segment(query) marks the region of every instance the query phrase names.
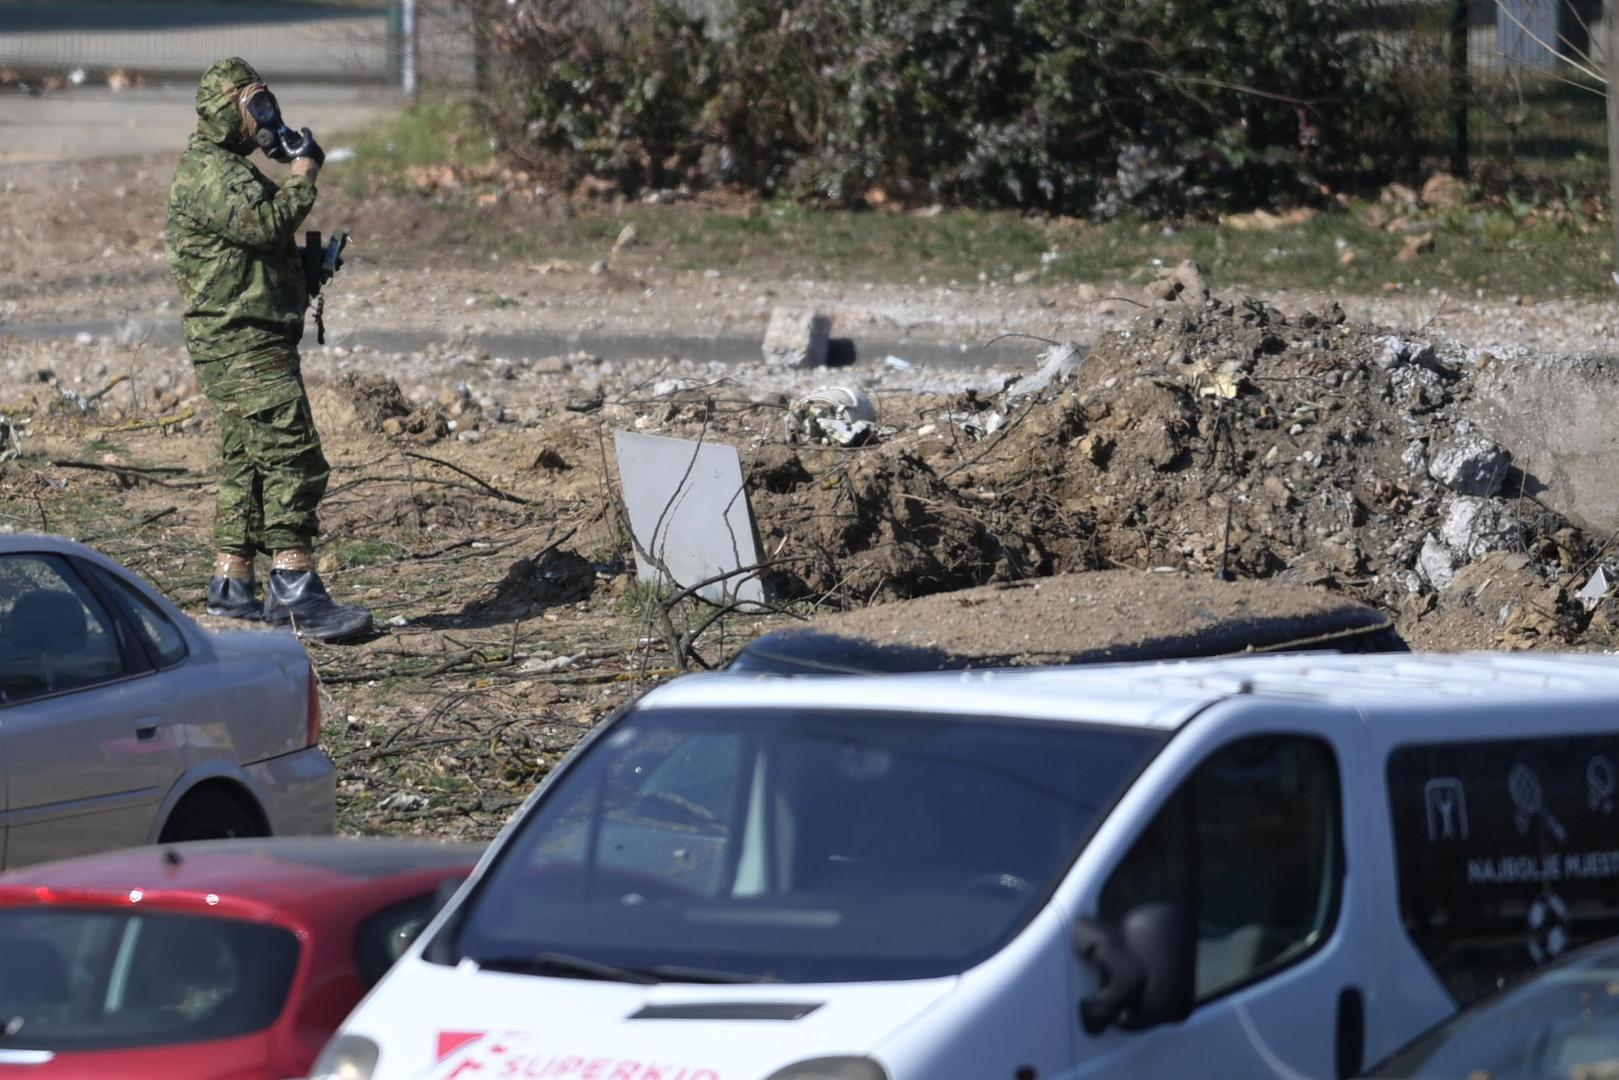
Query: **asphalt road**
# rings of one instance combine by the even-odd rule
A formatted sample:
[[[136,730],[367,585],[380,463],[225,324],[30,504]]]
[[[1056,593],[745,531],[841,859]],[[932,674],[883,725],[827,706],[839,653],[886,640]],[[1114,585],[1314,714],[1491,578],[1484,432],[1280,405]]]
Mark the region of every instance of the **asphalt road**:
[[[103,87],[86,87],[50,92],[34,97],[16,92],[0,92],[0,164],[115,158],[171,150],[178,155],[195,123],[194,85],[178,84],[113,91]],[[334,136],[357,133],[403,109],[404,99],[397,91],[378,87],[319,84],[276,83],[274,88],[289,123],[312,128],[328,151],[340,143]]]
[[[200,3],[181,0],[144,0],[132,3],[109,0],[0,0],[0,67],[10,66],[23,71],[123,70],[189,81],[218,57],[243,55],[270,80],[387,81],[392,67],[392,45],[386,8],[310,4]]]

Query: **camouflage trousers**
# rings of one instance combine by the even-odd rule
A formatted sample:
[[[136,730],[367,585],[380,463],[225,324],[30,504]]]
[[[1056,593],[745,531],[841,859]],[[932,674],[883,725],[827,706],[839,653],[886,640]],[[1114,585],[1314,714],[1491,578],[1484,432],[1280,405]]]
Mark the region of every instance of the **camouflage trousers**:
[[[296,351],[265,356],[194,362],[202,385],[220,425],[222,462],[213,540],[217,551],[251,557],[256,553],[311,547],[318,530],[317,509],[328,483],[329,471],[303,385]]]

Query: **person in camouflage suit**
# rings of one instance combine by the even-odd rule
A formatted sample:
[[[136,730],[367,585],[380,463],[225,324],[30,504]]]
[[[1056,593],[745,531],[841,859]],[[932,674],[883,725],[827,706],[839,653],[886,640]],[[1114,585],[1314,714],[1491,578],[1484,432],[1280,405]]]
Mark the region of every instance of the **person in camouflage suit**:
[[[214,532],[216,555],[207,606],[209,614],[292,623],[298,634],[333,641],[365,632],[373,620],[366,609],[334,603],[315,570],[311,548],[318,529],[317,509],[330,476],[301,376],[298,348],[310,299],[295,234],[314,205],[323,154],[306,128],[285,186],[277,186],[249,162],[265,101],[280,115],[259,74],[242,59],[232,58],[216,62],[202,77],[195,99],[199,122],[178,167],[171,190],[165,244],[167,259],[185,303],[183,322],[187,348],[221,430],[222,464]],[[273,558],[266,599],[259,605],[253,559],[261,550]]]

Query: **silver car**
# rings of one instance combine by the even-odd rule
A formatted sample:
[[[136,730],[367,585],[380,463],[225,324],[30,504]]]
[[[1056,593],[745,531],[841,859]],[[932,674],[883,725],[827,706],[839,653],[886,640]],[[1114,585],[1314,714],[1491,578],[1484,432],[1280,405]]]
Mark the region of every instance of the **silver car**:
[[[305,648],[291,634],[269,631],[208,631],[129,571],[84,545],[51,536],[0,534],[0,866],[8,867],[143,843],[240,836],[331,833],[335,815],[335,767],[319,744],[320,713],[318,681]]]

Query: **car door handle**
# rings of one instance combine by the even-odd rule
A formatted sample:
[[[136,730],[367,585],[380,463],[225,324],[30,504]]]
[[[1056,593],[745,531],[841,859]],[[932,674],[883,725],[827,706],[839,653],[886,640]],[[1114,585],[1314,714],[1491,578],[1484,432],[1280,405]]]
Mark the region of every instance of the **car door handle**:
[[[136,736],[138,741],[148,741],[155,738],[158,733],[158,717],[142,717],[136,721]]]
[[[1364,1000],[1358,987],[1349,986],[1342,989],[1338,1001],[1335,1048],[1336,1076],[1341,1080],[1361,1074],[1362,1070],[1365,1040],[1365,1023]]]

